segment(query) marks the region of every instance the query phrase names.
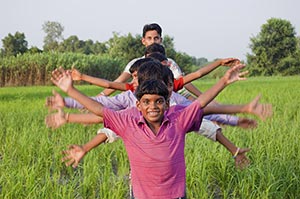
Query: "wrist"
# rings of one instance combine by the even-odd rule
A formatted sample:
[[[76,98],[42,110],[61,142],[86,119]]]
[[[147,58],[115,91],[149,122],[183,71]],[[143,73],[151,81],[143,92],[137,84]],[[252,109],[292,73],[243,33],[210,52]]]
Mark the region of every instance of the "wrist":
[[[82,145],[81,147],[84,153],[84,154],[88,153],[90,149],[89,148],[87,145]]]

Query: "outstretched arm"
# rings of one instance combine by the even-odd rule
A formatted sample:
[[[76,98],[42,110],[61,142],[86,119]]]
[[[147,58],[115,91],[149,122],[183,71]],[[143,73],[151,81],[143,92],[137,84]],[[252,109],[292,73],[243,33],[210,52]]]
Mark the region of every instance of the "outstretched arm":
[[[241,113],[252,114],[258,117],[263,120],[264,120],[269,117],[272,116],[272,105],[270,104],[263,104],[259,103],[259,101],[261,97],[261,95],[257,95],[251,102],[247,104],[239,105],[224,105],[226,104],[207,105],[204,109],[204,114],[234,114]]]
[[[237,58],[228,58],[224,59],[221,59],[216,61],[201,68],[194,72],[188,74],[184,76],[183,75],[183,80],[184,84],[187,84],[194,80],[202,77],[206,75],[220,66],[233,66],[233,64],[236,64],[240,62]]]
[[[107,138],[107,137],[105,134],[101,133],[99,134],[97,134],[92,140],[85,144],[81,146],[79,145],[70,145],[67,150],[65,150],[62,152],[64,155],[63,159],[62,157],[62,162],[65,162],[66,166],[68,166],[72,165],[73,168],[76,168],[78,165],[81,159],[92,149],[103,143],[104,143]]]
[[[90,124],[94,124],[101,123],[103,122],[103,118],[94,114],[90,113],[79,113],[81,114],[75,113],[63,113],[65,112],[61,109],[58,109],[58,112],[56,113],[52,113],[46,116],[45,121],[47,127],[50,128],[54,129],[58,128],[63,125],[67,123],[71,123]]]
[[[128,80],[130,79],[131,75],[129,73],[125,72],[123,72],[118,78],[113,81],[116,82],[124,83]],[[105,89],[98,95],[102,95],[105,94],[103,95],[108,96],[114,92],[115,92],[115,89]]]
[[[250,162],[246,155],[246,151],[247,152],[251,150],[248,148],[240,148],[236,147],[233,143],[231,143],[222,133],[220,129],[217,133],[216,137],[217,141],[225,147],[232,155],[235,160],[235,163],[236,167],[241,169],[244,168],[249,165]]]
[[[74,88],[71,76],[71,72],[69,71],[65,71],[61,66],[59,69],[55,69],[52,73],[51,81],[58,87],[63,91],[67,93],[68,95],[76,100],[84,106],[90,111],[95,114],[99,116],[103,116],[103,105],[83,94],[75,88]]]
[[[73,81],[74,80],[82,80],[90,83],[104,88],[109,88],[124,91],[126,90],[126,86],[125,83],[117,82],[113,82],[100,78],[93,77],[85,74],[80,73],[77,69],[73,68],[71,73]]]
[[[226,72],[224,76],[213,86],[201,95],[202,96],[197,98],[197,99],[200,103],[202,108],[203,107],[204,107],[217,96],[219,92],[220,92],[228,85],[236,81],[239,81],[247,79],[244,77],[242,77],[248,73],[248,71],[242,72],[239,71],[246,65],[240,64],[235,66],[234,66],[228,70]]]

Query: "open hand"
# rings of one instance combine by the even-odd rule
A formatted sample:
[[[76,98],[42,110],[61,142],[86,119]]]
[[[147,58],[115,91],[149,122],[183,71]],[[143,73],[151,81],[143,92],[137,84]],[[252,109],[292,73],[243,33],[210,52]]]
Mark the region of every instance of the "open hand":
[[[72,87],[72,78],[70,73],[72,72],[68,71],[65,71],[62,67],[58,67],[60,68],[53,70],[52,73],[51,81],[58,87],[63,91],[67,93],[70,88]]]
[[[246,80],[245,75],[248,74],[248,71],[241,72],[239,71],[245,67],[245,65],[243,64],[239,64],[234,66],[233,67],[226,71],[225,75],[222,77],[224,78],[227,85],[232,83],[236,81],[239,81]]]
[[[76,168],[78,165],[80,161],[84,156],[86,153],[82,147],[83,146],[77,145],[70,145],[67,150],[62,151],[62,152],[65,156],[62,158],[62,162],[65,162],[65,165],[68,166],[72,165],[73,168]]]
[[[257,95],[247,106],[247,112],[255,115],[259,117],[263,121],[272,116],[272,105],[270,104],[263,104],[259,103],[259,101],[261,97],[261,95]]]
[[[52,90],[53,96],[50,96],[46,98],[45,106],[49,108],[51,110],[57,109],[59,108],[63,108],[65,105],[64,99],[63,98],[59,93],[54,90]]]
[[[235,164],[236,168],[241,169],[243,169],[247,167],[248,165],[249,167],[250,161],[245,154],[251,150],[248,148],[241,148],[238,153],[235,159]]]
[[[66,122],[67,124],[67,119],[64,117],[66,116],[62,109],[60,108],[58,108],[58,112],[57,113],[53,113],[46,116],[45,121],[47,127],[50,128],[55,129],[65,124]]]

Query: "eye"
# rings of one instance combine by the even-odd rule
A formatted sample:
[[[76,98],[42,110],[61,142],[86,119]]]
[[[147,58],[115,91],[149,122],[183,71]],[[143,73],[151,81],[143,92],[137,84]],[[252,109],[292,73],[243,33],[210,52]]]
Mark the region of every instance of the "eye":
[[[149,100],[145,100],[141,102],[144,104],[142,105],[149,105]]]
[[[159,101],[158,99],[156,103],[159,104],[163,104],[164,103],[164,99],[159,99]]]

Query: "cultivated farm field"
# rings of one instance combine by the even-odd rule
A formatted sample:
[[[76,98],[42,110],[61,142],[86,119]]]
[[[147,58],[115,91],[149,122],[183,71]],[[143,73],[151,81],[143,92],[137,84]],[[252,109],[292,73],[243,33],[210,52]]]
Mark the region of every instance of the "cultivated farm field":
[[[51,95],[52,89],[60,90],[52,86],[37,86],[33,87],[10,87],[0,88],[0,198],[10,199],[21,198],[85,198],[117,199],[128,198],[128,183],[129,163],[121,140],[111,144],[104,144],[88,153],[77,169],[67,168],[61,161],[62,156],[61,151],[71,144],[82,144],[93,138],[102,124],[86,126],[75,124],[67,124],[56,130],[45,128],[44,119],[48,112],[44,105],[46,97]],[[262,95],[261,102],[273,104],[273,117],[263,122],[257,118],[258,128],[251,130],[246,130],[233,127],[224,127],[223,132],[230,140],[240,147],[248,147],[252,150],[247,154],[252,163],[248,168],[241,170],[236,169],[230,153],[222,146],[194,133],[189,133],[186,138],[186,145],[185,152],[186,156],[187,190],[188,197],[193,199],[206,198],[222,199],[231,198],[245,199],[290,198],[300,198],[300,192],[300,141],[300,76],[292,77],[255,77],[229,86],[217,97],[217,101],[228,104],[233,103],[237,104],[246,103],[253,99],[258,93]],[[93,96],[100,92],[101,88],[89,85],[79,85],[78,88],[84,93]],[[195,85],[203,91],[210,87],[217,80],[196,80]],[[68,112],[76,112],[76,110],[64,110]]]

